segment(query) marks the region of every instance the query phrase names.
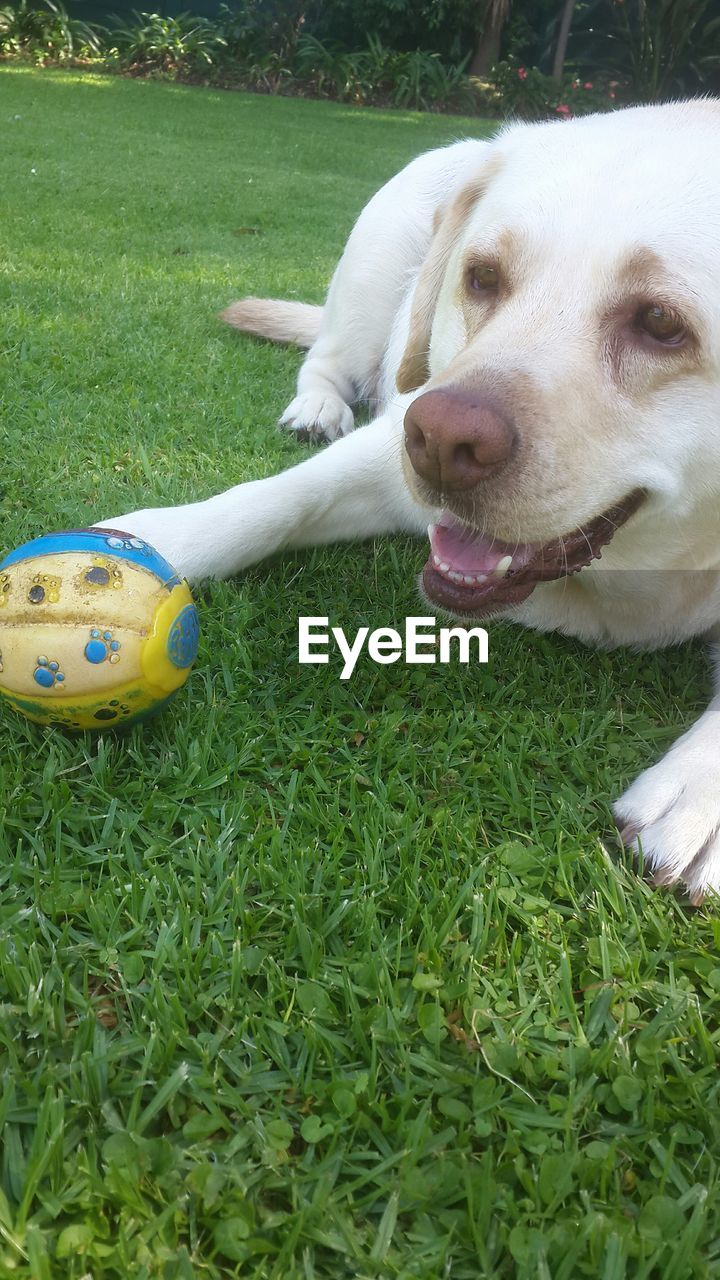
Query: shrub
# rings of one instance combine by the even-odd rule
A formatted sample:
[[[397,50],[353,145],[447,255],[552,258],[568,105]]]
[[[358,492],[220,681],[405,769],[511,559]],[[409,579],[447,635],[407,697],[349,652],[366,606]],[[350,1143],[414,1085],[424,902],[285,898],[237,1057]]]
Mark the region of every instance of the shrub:
[[[109,31],[70,19],[58,0],[42,0],[38,8],[28,8],[28,0],[0,9],[0,55],[31,56],[40,61],[92,57],[106,69],[210,81],[228,87],[242,87],[269,93],[301,93],[359,103],[386,105],[415,110],[460,110],[468,113],[513,114],[526,119],[579,114],[612,106],[619,87],[613,82],[600,84],[569,75],[561,86],[534,67],[528,69],[510,61],[499,64],[489,84],[467,75],[467,61],[445,64],[438,53],[423,50],[403,51],[388,47],[375,35],[368,36],[365,47],[351,52],[303,32],[300,0],[250,0],[239,10],[224,9],[218,22],[184,13],[169,18],[153,12],[135,12],[131,22],[116,23]],[[274,47],[267,46],[268,30],[273,32]]]
[[[6,56],[28,56],[37,61],[62,61],[100,54],[102,40],[101,30],[69,16],[63,5],[55,0],[42,0],[31,8],[25,0],[20,0],[17,4],[0,8],[0,53]]]
[[[585,80],[571,73],[560,83],[533,67],[527,68],[505,61],[495,68],[493,78],[504,110],[509,114],[530,120],[548,117],[569,117],[613,108],[623,87],[616,81]]]
[[[355,57],[323,43],[311,35],[301,35],[298,40],[292,61],[293,65],[292,71],[299,82],[311,88],[317,95],[344,98],[356,96],[358,89],[358,75]]]
[[[274,65],[286,64],[292,57],[305,24],[304,6],[299,5],[299,0],[244,0],[238,7],[232,8],[227,4],[220,5],[218,22],[224,39],[228,58],[249,66]]]
[[[463,65],[445,66],[437,54],[420,51],[405,53],[389,49],[377,37],[369,36],[365,49],[350,54],[328,45],[309,35],[301,35],[298,40],[293,62],[293,70],[300,83],[311,86],[320,96],[330,96],[362,103],[382,101],[407,109],[463,108],[472,110],[476,103],[476,93]]]
[[[627,81],[632,87],[633,98],[642,101],[659,101],[675,94],[685,95],[720,87],[720,18],[715,0],[592,0],[581,11],[581,17],[570,38],[569,49],[574,61],[597,68],[600,74]]]
[[[394,105],[414,109],[428,109],[433,107],[445,109],[472,110],[476,105],[476,92],[466,73],[467,57],[461,64],[445,65],[437,54],[417,51],[404,55],[404,62],[397,70],[392,98]]]
[[[286,90],[291,91],[302,92],[302,87],[297,85],[286,58],[279,51],[271,51],[246,64],[229,58],[223,62],[215,77],[220,85],[234,85],[262,93],[279,94]]]
[[[206,19],[183,13],[174,17],[164,17],[156,13],[135,12],[136,23],[118,25],[109,32],[109,38],[115,58],[121,66],[137,71],[147,72],[155,70],[175,74],[191,74],[205,70],[217,62],[220,51],[227,43],[218,25]]]

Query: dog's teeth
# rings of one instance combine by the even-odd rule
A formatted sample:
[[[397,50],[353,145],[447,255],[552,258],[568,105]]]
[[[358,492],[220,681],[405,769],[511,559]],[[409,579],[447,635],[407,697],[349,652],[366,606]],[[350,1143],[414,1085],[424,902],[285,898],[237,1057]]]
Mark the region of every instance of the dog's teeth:
[[[440,557],[434,553],[433,557],[433,562],[436,568],[440,568],[441,564]]]
[[[444,573],[448,573],[450,568],[449,564],[444,562],[438,562],[437,566],[440,571]]]
[[[464,575],[460,573],[453,571],[449,571],[447,575],[452,581],[459,584],[464,582]]]
[[[495,576],[500,577],[505,575],[509,569],[512,563],[513,555],[505,555],[498,563],[494,571]]]
[[[472,585],[477,585],[477,577],[474,575],[464,575],[463,580],[465,584]]]
[[[437,528],[437,524],[432,523],[427,526],[427,533],[430,540],[431,540]]]

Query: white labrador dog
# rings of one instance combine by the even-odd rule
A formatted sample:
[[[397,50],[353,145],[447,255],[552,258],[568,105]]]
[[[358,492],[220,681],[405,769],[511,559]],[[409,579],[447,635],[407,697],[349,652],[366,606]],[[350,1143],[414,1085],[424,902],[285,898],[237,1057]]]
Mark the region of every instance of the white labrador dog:
[[[242,330],[311,347],[283,423],[334,444],[284,473],[188,506],[139,511],[106,522],[147,538],[191,579],[233,574],[277,550],[403,531],[431,535],[423,588],[433,605],[473,619],[502,616],[541,630],[555,629],[599,645],[665,646],[695,636],[720,637],[720,101],[700,100],[558,122],[507,126],[492,142],[466,141],[421,156],[384,187],[361,213],[333,279],[324,309],[251,298],[231,306],[225,318]],[[659,884],[683,880],[697,902],[708,889],[720,890],[720,696],[660,762],[639,777],[614,808],[625,842],[641,846]],[[383,409],[371,423],[354,432],[352,404],[366,398]]]

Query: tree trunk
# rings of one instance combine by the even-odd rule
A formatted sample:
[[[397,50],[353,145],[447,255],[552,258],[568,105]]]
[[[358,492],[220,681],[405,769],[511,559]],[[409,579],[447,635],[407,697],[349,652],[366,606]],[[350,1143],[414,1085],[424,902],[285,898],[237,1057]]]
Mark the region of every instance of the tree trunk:
[[[498,60],[499,56],[502,32],[507,16],[507,12],[503,12],[503,6],[490,3],[488,10],[484,28],[470,65],[469,72],[470,76],[485,77]]]
[[[564,0],[564,4],[552,68],[552,78],[558,81],[562,80],[567,47],[576,0]]]

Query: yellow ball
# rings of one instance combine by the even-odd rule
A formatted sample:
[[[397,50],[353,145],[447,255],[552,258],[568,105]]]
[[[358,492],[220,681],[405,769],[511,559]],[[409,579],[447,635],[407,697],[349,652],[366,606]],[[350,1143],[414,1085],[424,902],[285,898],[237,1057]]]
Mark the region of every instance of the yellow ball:
[[[187,583],[179,579],[172,568],[147,542],[121,531],[91,528],[41,536],[10,553],[0,565],[0,697],[32,721],[78,729],[116,727],[147,717],[164,706],[186,680],[197,653],[199,629],[197,612]]]

